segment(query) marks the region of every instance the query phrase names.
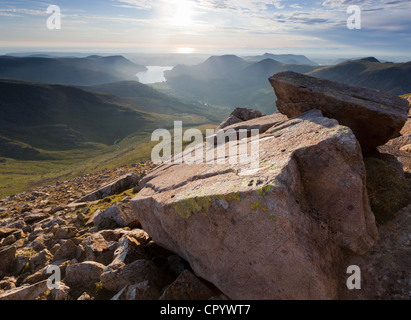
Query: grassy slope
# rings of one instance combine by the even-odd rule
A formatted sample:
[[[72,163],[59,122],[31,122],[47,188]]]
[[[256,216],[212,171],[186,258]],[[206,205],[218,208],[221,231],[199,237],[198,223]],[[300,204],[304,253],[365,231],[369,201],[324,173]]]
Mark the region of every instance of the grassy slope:
[[[60,181],[64,181],[85,174],[99,171],[106,168],[111,169],[149,159],[151,158],[151,150],[158,142],[150,142],[151,131],[132,134],[115,146],[112,146],[95,150],[72,150],[64,152],[58,152],[59,159],[55,160],[28,161],[5,158],[6,162],[0,164],[0,197],[14,194],[28,190],[40,185],[44,185]],[[213,128],[217,126],[210,124],[208,125],[196,125],[195,127],[205,132],[206,129]]]
[[[91,85],[131,79],[135,79],[136,72],[147,70],[144,66],[137,65],[121,56],[100,57],[96,56],[84,58],[62,58],[22,57],[0,56],[0,78],[14,79],[18,80],[29,81],[44,82],[56,84],[77,85]]]
[[[203,106],[196,105],[182,101],[169,95],[171,91],[166,94],[161,92],[156,88],[142,84],[136,81],[123,81],[121,82],[113,83],[96,86],[81,87],[84,89],[93,92],[104,92],[112,94],[121,98],[126,101],[137,110],[175,116],[177,115],[202,117],[202,118],[218,122],[221,118],[227,115],[228,109],[226,108],[216,108],[216,107],[208,109]]]
[[[324,67],[309,73],[308,75],[357,86],[368,87],[388,92],[393,94],[400,95],[411,91],[411,62],[405,63],[390,63],[392,62],[381,63],[371,58],[352,61],[349,61],[333,66]]]
[[[104,93],[95,94],[71,87],[6,81],[6,86],[2,88],[10,93],[10,89],[18,85],[17,96],[11,97],[3,92],[3,104],[0,106],[4,114],[0,121],[8,126],[8,130],[2,129],[2,133],[21,147],[29,147],[38,153],[33,157],[14,159],[0,155],[4,159],[0,161],[0,197],[24,191],[37,185],[46,184],[59,180],[66,180],[86,173],[133,163],[150,158],[152,148],[157,142],[150,142],[151,133],[158,128],[172,129],[175,120],[182,120],[185,127],[200,127],[204,125],[208,128],[218,123],[216,113],[210,118],[199,113],[189,114],[190,105],[182,103],[184,113],[169,113],[162,114],[138,110],[140,105],[134,105],[129,101]],[[162,99],[158,99],[157,91],[149,97],[151,107],[167,103],[167,96],[161,95]],[[59,111],[56,115],[54,110],[43,111],[49,107],[55,108],[55,104],[45,103],[46,96],[52,101],[60,101]],[[68,138],[72,137],[73,130],[82,138],[71,142]],[[33,110],[28,118],[22,117],[22,111]],[[178,109],[178,100],[172,99],[171,107]],[[76,110],[83,101],[88,101],[83,108]],[[62,126],[70,131],[55,129]],[[13,127],[10,120],[18,121]],[[53,117],[43,118],[52,113]],[[49,93],[43,96],[44,90]],[[39,103],[41,96],[44,100]],[[154,89],[148,88],[148,92]],[[9,110],[15,110],[15,114]],[[12,87],[7,86],[11,83]]]

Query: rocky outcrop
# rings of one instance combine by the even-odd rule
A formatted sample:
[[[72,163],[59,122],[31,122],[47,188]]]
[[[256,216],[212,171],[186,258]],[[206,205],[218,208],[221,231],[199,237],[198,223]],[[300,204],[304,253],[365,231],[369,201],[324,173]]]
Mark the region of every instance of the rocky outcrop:
[[[136,192],[134,188],[106,198],[101,201],[72,205],[73,201],[80,198],[82,194],[98,181],[105,185],[109,184],[107,178],[115,181],[124,174],[124,170],[129,170],[139,176],[143,175],[151,164],[147,163],[91,175],[67,181],[57,186],[42,187],[34,191],[5,198],[0,198],[1,209],[0,228],[0,293],[1,299],[21,299],[25,300],[40,299],[56,300],[99,299],[108,300],[115,297],[128,300],[159,299],[165,288],[171,285],[188,266],[180,257],[152,242],[150,236],[143,230],[128,223],[128,227],[112,229],[110,223],[98,223],[98,228],[88,222],[93,218],[96,211],[102,213],[111,207],[121,210],[119,215],[107,215],[104,219],[113,221],[115,225],[124,224],[116,218],[127,217],[127,203]],[[49,267],[60,270],[61,279],[60,288],[48,290],[46,281],[52,276]]]
[[[130,173],[94,191],[78,200],[77,202],[81,203],[86,202],[93,201],[105,198],[111,195],[118,194],[126,190],[138,185],[139,178],[135,173]]]
[[[365,256],[352,255],[347,257],[344,264],[344,269],[341,275],[343,275],[348,266],[353,265],[361,266],[362,282],[361,290],[348,290],[347,287],[342,286],[340,295],[341,299],[358,300],[411,300],[411,294],[410,288],[411,280],[411,270],[409,266],[411,265],[411,235],[410,231],[411,219],[411,205],[401,210],[397,213],[395,218],[390,223],[379,226],[379,231],[381,238],[377,245],[372,248]],[[347,279],[342,279],[343,283]]]
[[[336,274],[342,255],[342,248],[362,255],[373,246],[377,238],[377,231],[374,218],[369,206],[365,183],[365,170],[360,147],[352,131],[334,120],[324,117],[319,110],[313,110],[300,116],[272,127],[260,137],[259,171],[251,176],[239,174],[247,165],[220,165],[200,164],[162,165],[143,180],[143,189],[132,201],[133,211],[151,237],[159,244],[175,252],[188,261],[196,274],[214,284],[228,297],[234,299],[333,299],[337,297],[338,278]],[[212,147],[206,152],[215,152]]]
[[[191,272],[186,270],[180,274],[180,275],[164,292],[160,299],[161,300],[209,300],[213,295],[213,291],[211,290]]]
[[[0,295],[0,300],[33,300],[35,299],[42,294],[47,290],[47,280],[31,285],[24,285],[20,287],[12,289],[1,294]]]
[[[91,190],[102,190],[126,175],[144,177],[153,166],[150,162],[94,173],[13,196],[0,198],[0,299],[96,300],[197,299],[337,299],[409,299],[410,206],[397,213],[409,200],[407,170],[411,173],[411,162],[407,149],[407,125],[401,131],[402,136],[378,148],[396,156],[403,166],[392,156],[383,154],[362,158],[360,146],[352,131],[335,120],[325,117],[315,109],[291,119],[278,113],[268,116],[260,115],[251,110],[241,109],[231,115],[223,130],[257,129],[261,135],[259,155],[258,170],[250,170],[250,164],[186,165],[162,165],[141,180],[142,190],[132,203],[132,212],[127,204],[140,189],[133,186],[124,191],[123,187],[94,195],[105,199],[89,202],[78,202]],[[346,285],[348,265],[361,266],[363,279],[361,291],[348,291]],[[60,289],[47,290],[46,280],[50,278],[49,265],[62,271]],[[226,149],[227,145],[208,146],[207,153]],[[380,241],[377,241],[377,231],[368,198],[379,224]],[[251,144],[247,137],[240,141]],[[365,186],[366,175],[368,195]]]
[[[103,285],[107,290],[114,291],[119,291],[125,287],[147,281],[154,283],[157,287],[161,287],[163,280],[160,275],[162,275],[160,271],[154,263],[147,260],[141,259],[133,262],[127,265],[123,264],[117,264],[109,265],[104,271],[101,276],[101,280]]]
[[[277,97],[277,106],[279,111],[289,117],[294,117],[312,109],[320,109],[325,116],[338,120],[340,124],[351,128],[356,136],[364,152],[374,151],[376,147],[383,145],[391,139],[397,136],[407,120],[409,105],[404,99],[376,90],[356,87],[316,78],[292,72],[283,72],[275,75],[269,79]]]
[[[99,263],[92,261],[88,261],[80,263],[74,264],[68,267],[66,271],[65,283],[71,287],[86,286],[91,283],[100,281],[100,277],[104,270],[105,266]]]
[[[11,246],[4,248],[0,248],[0,277],[2,277],[8,273],[13,269],[15,263],[16,255],[16,247],[12,246]]]
[[[220,140],[223,138],[222,143],[227,143],[231,137],[229,132],[236,132],[234,137],[236,140],[245,137],[250,137],[254,129],[260,134],[264,133],[269,129],[275,125],[283,122],[287,120],[287,117],[279,113],[275,113],[268,116],[264,116],[254,119],[246,121],[242,121],[225,127],[221,129],[215,134],[207,137],[207,141],[216,145],[221,143],[217,138],[219,134],[223,133],[225,134],[221,136]],[[241,135],[240,132],[245,132],[248,134]]]
[[[93,217],[93,224],[99,228],[102,223],[107,223],[107,221],[111,221],[115,223],[118,227],[139,226],[139,221],[134,217],[129,214],[130,211],[127,204],[117,203],[119,204],[115,204],[107,209],[106,210],[97,212]]]
[[[219,126],[216,130],[220,130],[237,123],[254,119],[265,116],[260,112],[261,111],[251,109],[243,108],[236,108]]]

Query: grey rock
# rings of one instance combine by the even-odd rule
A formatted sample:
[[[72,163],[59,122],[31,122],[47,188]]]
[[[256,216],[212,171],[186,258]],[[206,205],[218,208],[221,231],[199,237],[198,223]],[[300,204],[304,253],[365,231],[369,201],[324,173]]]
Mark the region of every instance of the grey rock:
[[[138,183],[139,178],[135,173],[130,173],[98,189],[85,196],[76,202],[87,202],[99,200],[115,194],[118,194],[135,186],[139,184]]]
[[[372,151],[377,147],[383,145],[391,139],[397,136],[407,120],[409,106],[406,100],[399,97],[376,90],[351,86],[292,72],[282,72],[275,75],[269,79],[277,97],[277,106],[279,111],[289,117],[295,117],[312,109],[320,109],[326,117],[336,119],[339,123],[352,129],[364,152]]]

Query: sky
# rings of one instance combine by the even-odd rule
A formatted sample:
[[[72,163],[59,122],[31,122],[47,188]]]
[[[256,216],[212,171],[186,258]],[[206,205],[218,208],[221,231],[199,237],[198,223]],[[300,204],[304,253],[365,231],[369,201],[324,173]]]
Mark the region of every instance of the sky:
[[[326,55],[343,57],[356,56],[367,56],[394,57],[406,61],[411,60],[411,1],[379,0],[262,0],[258,1],[240,0],[60,0],[50,1],[0,0],[0,54],[12,51],[58,51],[131,52],[216,53],[256,54],[265,52],[280,53],[297,53],[309,55]],[[46,12],[49,5],[58,5],[61,10],[61,30],[51,30],[47,29],[47,20],[51,15]],[[347,29],[347,20],[351,14],[346,11],[350,5],[357,5],[361,10],[361,29]]]

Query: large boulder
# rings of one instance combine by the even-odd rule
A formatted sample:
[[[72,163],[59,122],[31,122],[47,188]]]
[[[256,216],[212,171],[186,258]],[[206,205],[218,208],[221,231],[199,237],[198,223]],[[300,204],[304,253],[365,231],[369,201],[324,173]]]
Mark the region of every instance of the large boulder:
[[[243,108],[236,108],[219,126],[216,130],[220,130],[234,124],[258,118],[264,116],[260,111],[251,109]]]
[[[251,175],[246,175],[250,164],[164,164],[152,172],[141,181],[143,189],[131,202],[134,214],[156,243],[176,253],[190,263],[196,275],[212,283],[231,299],[336,299],[338,290],[338,271],[343,250],[363,255],[373,246],[378,236],[374,216],[370,209],[365,180],[366,174],[360,146],[351,130],[336,121],[325,117],[316,109],[274,126],[260,136],[259,169]],[[208,152],[214,153],[217,147],[205,144],[205,158]]]
[[[89,261],[85,262],[71,265],[66,269],[66,276],[64,282],[71,287],[78,287],[87,286],[93,283],[100,282],[100,277],[104,270],[106,266],[96,262]]]
[[[126,226],[134,227],[139,225],[139,221],[129,214],[129,209],[128,204],[116,203],[107,209],[103,211],[97,211],[92,218],[94,226],[104,230],[104,225],[110,225],[109,221],[113,222],[113,226],[128,227]]]
[[[356,87],[316,78],[292,72],[282,72],[275,75],[269,79],[277,97],[277,106],[279,111],[289,117],[295,117],[311,109],[320,109],[325,116],[338,120],[340,124],[351,128],[359,141],[364,152],[374,151],[376,147],[383,145],[391,139],[397,136],[407,120],[409,106],[406,100],[377,90]]]

